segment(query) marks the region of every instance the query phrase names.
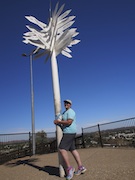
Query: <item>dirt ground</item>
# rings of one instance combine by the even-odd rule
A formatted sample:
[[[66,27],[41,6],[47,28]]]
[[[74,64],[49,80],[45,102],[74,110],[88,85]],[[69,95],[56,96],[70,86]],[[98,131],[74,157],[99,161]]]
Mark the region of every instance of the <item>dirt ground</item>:
[[[87,169],[86,173],[82,175],[73,177],[73,180],[135,180],[135,147],[134,149],[124,148],[126,149],[112,148],[90,148],[88,149],[79,149],[78,151],[80,154],[82,161],[84,165]],[[36,156],[22,158],[15,160],[10,161],[2,165],[0,165],[0,180],[57,180],[64,179],[62,180],[66,179],[64,178],[59,177],[58,158],[58,154],[56,153],[51,153],[53,154],[35,155]],[[77,166],[75,162],[70,153],[69,152],[70,158],[71,165],[77,168]]]

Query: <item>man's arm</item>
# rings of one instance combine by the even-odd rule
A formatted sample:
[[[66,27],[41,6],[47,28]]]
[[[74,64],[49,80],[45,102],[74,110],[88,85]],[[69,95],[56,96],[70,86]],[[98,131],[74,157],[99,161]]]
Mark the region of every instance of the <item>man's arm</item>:
[[[54,124],[59,125],[57,124],[62,125],[69,125],[67,126],[71,125],[73,120],[72,119],[68,119],[64,121],[57,119],[59,120],[54,120]]]

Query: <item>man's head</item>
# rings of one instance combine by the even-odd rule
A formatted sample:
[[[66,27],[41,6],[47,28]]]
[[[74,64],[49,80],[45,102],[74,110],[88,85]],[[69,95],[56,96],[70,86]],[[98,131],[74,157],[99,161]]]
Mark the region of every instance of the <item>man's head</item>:
[[[68,99],[66,100],[64,100],[64,104],[66,109],[69,109],[71,107],[72,103],[72,101]]]

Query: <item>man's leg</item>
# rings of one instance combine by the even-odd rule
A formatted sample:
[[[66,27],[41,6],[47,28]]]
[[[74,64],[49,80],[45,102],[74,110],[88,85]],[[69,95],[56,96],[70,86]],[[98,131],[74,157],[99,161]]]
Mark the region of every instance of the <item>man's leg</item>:
[[[80,157],[80,156],[77,150],[75,150],[71,151],[71,152],[75,159],[78,165],[78,169],[75,173],[75,175],[79,175],[85,173],[86,169],[87,170],[83,165],[82,167],[82,163]]]
[[[78,165],[78,167],[82,166],[82,162],[81,161],[80,156],[77,150],[75,150],[71,151],[71,152],[75,159]]]
[[[66,178],[67,180],[71,180],[73,178],[75,170],[75,168],[71,167],[69,161],[68,152],[67,151],[63,149],[59,149],[60,152],[64,160],[67,167],[66,168],[67,177]]]
[[[68,154],[68,152],[67,151],[63,149],[59,149],[60,152],[62,156],[67,167],[67,168],[70,167],[69,159]]]

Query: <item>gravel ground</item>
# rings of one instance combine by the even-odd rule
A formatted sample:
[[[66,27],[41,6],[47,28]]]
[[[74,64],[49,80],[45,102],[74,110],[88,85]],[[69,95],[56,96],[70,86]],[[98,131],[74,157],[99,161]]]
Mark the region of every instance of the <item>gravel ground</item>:
[[[82,175],[73,177],[73,180],[135,180],[135,147],[134,149],[126,148],[122,149],[116,148],[90,148],[88,149],[79,149],[78,151],[80,154],[82,161],[84,165],[87,169],[86,173]],[[64,180],[66,178],[60,178],[59,176],[58,161],[58,154],[56,153],[51,153],[53,154],[35,155],[36,156],[22,158],[15,160],[10,161],[2,165],[0,165],[0,180],[58,180],[62,179]],[[70,160],[73,167],[77,168],[77,166],[75,162],[70,153],[69,154]]]

